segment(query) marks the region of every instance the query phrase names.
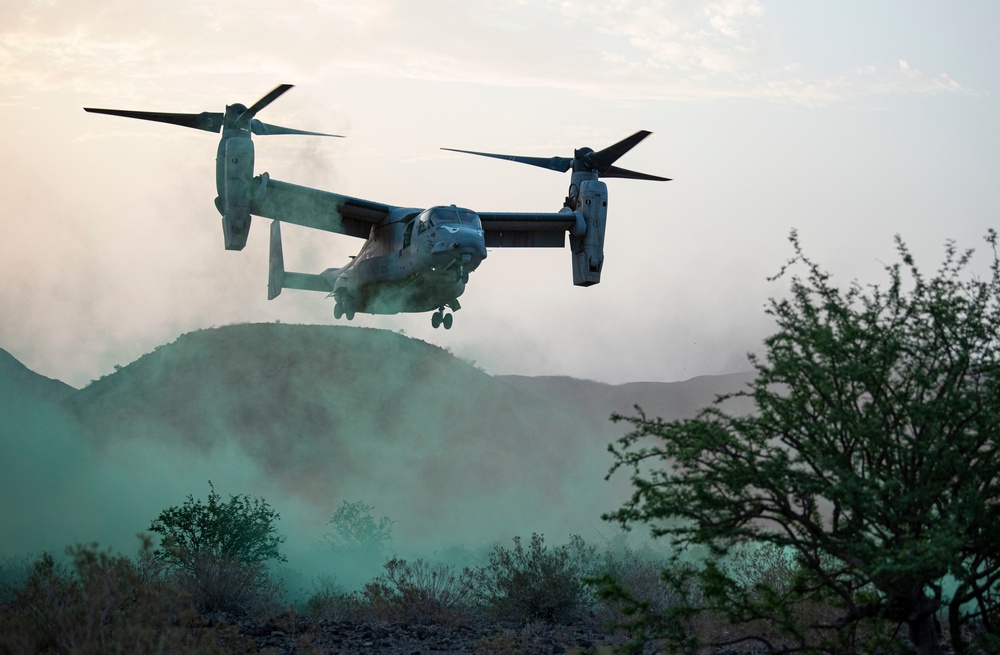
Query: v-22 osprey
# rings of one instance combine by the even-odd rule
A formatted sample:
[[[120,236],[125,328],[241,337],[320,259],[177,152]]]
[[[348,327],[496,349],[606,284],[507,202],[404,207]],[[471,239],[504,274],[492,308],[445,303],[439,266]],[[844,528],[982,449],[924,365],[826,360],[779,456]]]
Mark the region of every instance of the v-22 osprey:
[[[216,157],[217,210],[221,214],[225,249],[242,250],[247,242],[252,216],[271,218],[268,299],[276,298],[284,288],[324,292],[335,300],[334,317],[352,320],[356,313],[389,314],[404,312],[432,312],[432,326],[450,329],[470,276],[487,256],[487,248],[524,247],[565,247],[567,233],[571,252],[574,286],[588,286],[600,283],[608,202],[607,186],[600,178],[614,177],[668,182],[667,178],[614,167],[617,160],[651,133],[642,130],[605,149],[578,148],[571,157],[524,157],[445,148],[452,151],[512,161],[562,172],[573,170],[568,193],[559,212],[479,212],[453,205],[425,209],[396,206],[279,181],[265,172],[255,176],[253,135],[289,135],[338,136],[277,126],[259,121],[254,116],[293,86],[284,83],[249,107],[237,103],[226,106],[225,112],[171,113],[93,108],[84,108],[89,112],[161,122],[222,134]],[[344,266],[313,274],[285,271],[279,226],[283,222],[364,239],[360,252]]]

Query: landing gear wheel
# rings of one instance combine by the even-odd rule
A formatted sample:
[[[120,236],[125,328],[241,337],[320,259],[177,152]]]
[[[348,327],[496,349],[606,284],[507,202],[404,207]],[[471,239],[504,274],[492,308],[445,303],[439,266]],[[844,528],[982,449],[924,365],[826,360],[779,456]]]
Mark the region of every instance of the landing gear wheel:
[[[334,315],[335,319],[339,320],[344,314],[344,308],[340,303],[336,303],[334,309]]]
[[[453,315],[449,313],[449,314],[444,315],[443,320],[443,326],[446,330],[450,330],[453,324]]]
[[[436,329],[442,324],[443,320],[442,312],[439,310],[433,314],[431,320],[432,327]]]
[[[345,310],[345,316],[348,321],[352,321],[355,315],[354,311],[350,309],[346,309],[348,310]]]

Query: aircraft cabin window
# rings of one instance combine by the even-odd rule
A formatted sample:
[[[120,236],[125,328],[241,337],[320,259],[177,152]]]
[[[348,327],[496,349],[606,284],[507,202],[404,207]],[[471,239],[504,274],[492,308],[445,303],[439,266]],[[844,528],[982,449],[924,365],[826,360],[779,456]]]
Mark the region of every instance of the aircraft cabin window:
[[[414,223],[417,221],[412,221],[408,223],[404,229],[403,248],[409,247],[412,237],[414,229]]]

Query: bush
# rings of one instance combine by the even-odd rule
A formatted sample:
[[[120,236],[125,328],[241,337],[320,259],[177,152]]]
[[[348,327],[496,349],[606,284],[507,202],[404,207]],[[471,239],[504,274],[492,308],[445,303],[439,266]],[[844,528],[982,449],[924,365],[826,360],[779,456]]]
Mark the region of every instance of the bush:
[[[569,544],[550,549],[545,547],[543,535],[533,534],[528,547],[522,545],[520,537],[514,537],[514,549],[508,549],[496,544],[489,558],[489,564],[469,571],[469,582],[474,597],[488,607],[497,618],[520,620],[538,619],[560,623],[569,623],[581,617],[588,607],[590,596],[584,577],[592,575],[596,558],[596,549],[588,544],[578,535],[572,535]]]
[[[189,495],[183,506],[164,509],[148,529],[162,536],[161,548],[154,552],[156,557],[171,566],[193,572],[206,555],[222,560],[239,562],[245,564],[257,564],[268,560],[287,561],[277,550],[285,538],[277,534],[275,524],[280,516],[262,499],[251,499],[247,496],[230,496],[230,500],[224,504],[209,481],[211,491],[206,504]]]
[[[334,528],[334,532],[326,537],[336,546],[350,550],[370,552],[381,554],[385,546],[392,538],[392,520],[385,516],[376,521],[373,514],[374,507],[361,501],[353,502],[343,501],[329,522]]]
[[[308,600],[306,604],[307,611],[314,619],[321,620],[341,621],[355,618],[361,614],[361,602],[356,593],[348,592],[343,586],[339,584],[334,576],[328,575],[321,575],[314,584],[315,592]]]
[[[14,600],[0,608],[0,653],[84,653],[180,652],[223,653],[213,638],[191,630],[190,626],[196,615],[153,557],[150,540],[146,537],[137,560],[97,550],[97,545],[68,548],[71,564],[67,566],[57,563],[50,554],[43,554],[34,562],[23,587],[16,591]]]
[[[420,558],[411,564],[404,560],[394,557],[385,563],[385,573],[365,585],[361,595],[379,619],[417,623],[432,623],[442,625],[456,624],[468,609],[467,601],[470,596],[469,571],[456,575],[454,567],[444,563],[430,564]]]
[[[247,496],[230,496],[229,502],[223,502],[209,481],[211,491],[206,503],[189,496],[183,506],[164,509],[149,528],[162,536],[161,547],[153,553],[156,558],[175,570],[178,582],[189,594],[194,603],[204,612],[220,611],[241,614],[257,614],[270,612],[284,594],[281,585],[270,578],[264,563],[268,560],[287,561],[277,550],[285,538],[277,534],[275,523],[280,516],[262,499],[251,499]]]
[[[367,581],[378,575],[382,569],[388,545],[392,538],[392,520],[385,516],[375,519],[373,506],[367,504],[362,501],[353,502],[343,501],[328,523],[333,529],[330,533],[326,534],[324,540],[332,555],[332,564],[339,578],[350,588],[360,588]]]
[[[192,559],[192,567],[179,570],[174,574],[178,583],[199,610],[206,613],[223,612],[238,615],[268,615],[277,611],[284,594],[284,588],[280,582],[273,580],[263,563],[244,563],[237,560],[219,557],[211,553],[203,553]]]
[[[652,611],[660,613],[680,602],[680,594],[663,580],[661,573],[667,559],[649,550],[636,550],[627,546],[622,537],[613,541],[602,554],[597,567],[598,576],[592,581],[598,586],[607,581],[613,581],[635,601],[643,603]],[[610,597],[603,597],[598,609],[598,616],[602,622],[620,622],[626,605],[620,601]]]
[[[758,596],[768,590],[783,596],[790,592],[797,567],[793,554],[772,544],[765,543],[757,545],[748,545],[732,550],[729,554],[729,559],[723,565],[731,579],[742,589],[749,594]]]
[[[4,557],[0,562],[0,606],[15,601],[17,591],[24,586],[33,568],[33,560],[29,557],[20,558],[14,557]]]

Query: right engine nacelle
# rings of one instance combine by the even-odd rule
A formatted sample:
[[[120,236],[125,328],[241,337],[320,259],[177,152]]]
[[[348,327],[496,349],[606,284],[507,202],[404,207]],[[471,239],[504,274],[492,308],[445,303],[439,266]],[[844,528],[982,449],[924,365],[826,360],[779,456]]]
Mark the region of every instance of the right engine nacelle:
[[[225,248],[229,250],[241,250],[245,247],[251,223],[250,209],[251,188],[254,165],[254,145],[249,137],[231,137],[221,142],[217,158],[217,190],[219,195],[215,202],[222,216]]]
[[[573,264],[573,276],[574,286],[590,286],[599,283],[603,264],[604,254],[603,247],[606,223],[608,195],[606,184],[599,180],[583,180],[580,184],[580,191],[576,201],[576,210],[583,214],[586,227],[585,232],[579,236],[570,235]]]

